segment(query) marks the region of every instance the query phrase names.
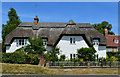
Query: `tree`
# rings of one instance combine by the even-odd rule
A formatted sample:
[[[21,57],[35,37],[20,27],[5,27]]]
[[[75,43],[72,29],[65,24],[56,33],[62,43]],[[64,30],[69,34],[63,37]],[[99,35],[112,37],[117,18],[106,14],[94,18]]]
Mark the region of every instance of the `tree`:
[[[47,51],[47,53],[45,53],[45,56],[46,60],[56,62],[54,61],[58,61],[58,55],[60,52],[59,48],[55,47],[50,51]]]
[[[76,51],[78,51],[77,54],[79,59],[84,59],[84,61],[94,61],[95,60],[95,56],[96,50],[92,47],[88,48],[81,48]]]
[[[33,39],[29,38],[30,45],[29,43],[25,48],[25,52],[27,52],[27,54],[37,54],[44,55],[44,53],[46,50],[45,45],[44,47],[42,38],[35,38]]]
[[[112,25],[105,21],[104,21],[101,23],[91,25],[102,34],[104,34],[104,30],[105,28],[108,29],[108,34],[115,34],[110,30],[112,29]]]
[[[2,46],[2,50],[4,53],[6,49],[5,48],[5,43],[4,45],[5,41],[5,37],[18,26],[21,22],[18,15],[17,14],[15,9],[14,8],[10,8],[10,11],[8,13],[9,21],[7,21],[7,24],[2,24],[2,42],[3,40]]]
[[[44,53],[46,50],[45,45],[44,47],[42,38],[35,38],[33,39],[29,38],[29,40],[30,44],[25,47],[24,51],[28,54],[33,54],[31,55],[36,54],[34,55],[38,54],[40,58],[38,65],[43,66],[44,66],[45,62]]]

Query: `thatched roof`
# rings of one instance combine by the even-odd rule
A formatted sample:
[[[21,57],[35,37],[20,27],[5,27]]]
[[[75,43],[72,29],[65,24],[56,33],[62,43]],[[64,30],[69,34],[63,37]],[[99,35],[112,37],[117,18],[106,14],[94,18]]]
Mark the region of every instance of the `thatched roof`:
[[[100,39],[100,45],[106,45],[106,38],[103,36],[105,35],[103,35],[96,30],[88,23],[74,23],[73,20],[71,20],[67,23],[61,23],[45,22],[40,22],[36,25],[32,22],[25,22],[21,23],[18,27],[6,36],[5,43],[6,45],[10,45],[10,44],[12,40],[12,39],[16,38],[29,37],[35,38],[33,37],[43,37],[48,38],[48,45],[50,45],[55,46],[63,35],[82,35],[86,41],[89,45],[90,46],[92,46],[93,39],[96,38]]]

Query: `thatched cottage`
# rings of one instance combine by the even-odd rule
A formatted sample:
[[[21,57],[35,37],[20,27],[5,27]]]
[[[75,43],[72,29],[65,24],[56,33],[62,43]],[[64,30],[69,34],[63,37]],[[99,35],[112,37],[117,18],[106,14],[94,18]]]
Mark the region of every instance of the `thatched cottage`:
[[[97,52],[96,54],[98,54],[98,57],[106,57],[106,39],[104,35],[100,33],[95,29],[92,27],[90,23],[75,23],[73,22],[75,21],[71,20],[67,23],[48,22],[37,22],[39,21],[38,17],[35,17],[34,20],[34,22],[23,22],[14,30],[6,36],[5,41],[6,49],[6,53],[14,52],[17,49],[28,44],[29,44],[28,38],[40,37],[44,40],[44,44],[46,45],[47,50],[51,50],[54,47],[59,47],[61,51],[61,54],[65,54],[68,60],[69,58],[70,60],[70,56],[76,57],[74,56],[77,52],[77,49],[84,47],[90,48],[88,47],[94,47]]]

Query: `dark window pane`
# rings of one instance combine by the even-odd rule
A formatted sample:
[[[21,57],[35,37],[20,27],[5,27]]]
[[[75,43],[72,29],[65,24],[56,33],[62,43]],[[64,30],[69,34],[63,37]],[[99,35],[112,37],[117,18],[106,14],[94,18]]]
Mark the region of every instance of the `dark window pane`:
[[[19,45],[21,45],[21,39],[19,39]]]
[[[24,45],[24,39],[22,39],[22,45]]]
[[[75,54],[73,54],[74,59],[75,58]]]
[[[70,42],[72,45],[72,38],[70,38]]]
[[[72,54],[70,54],[70,59],[72,59]]]
[[[75,43],[75,39],[74,37],[73,43]]]

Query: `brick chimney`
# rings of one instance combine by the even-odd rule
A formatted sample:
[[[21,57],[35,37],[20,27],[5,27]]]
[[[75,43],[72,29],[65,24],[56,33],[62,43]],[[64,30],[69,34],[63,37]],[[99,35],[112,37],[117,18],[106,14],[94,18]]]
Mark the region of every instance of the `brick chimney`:
[[[39,20],[37,16],[35,17],[34,18],[34,22],[37,26]]]
[[[105,34],[104,34],[106,38],[108,35],[108,29],[105,28],[104,30]]]

